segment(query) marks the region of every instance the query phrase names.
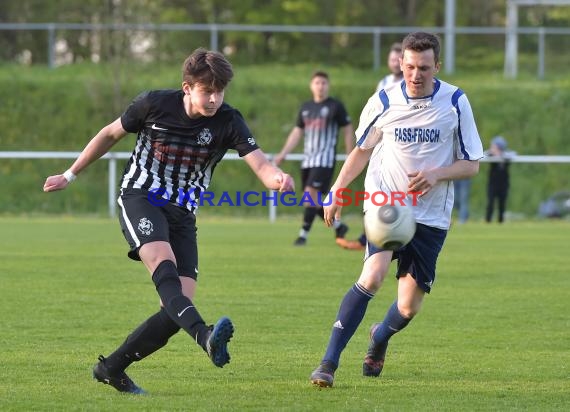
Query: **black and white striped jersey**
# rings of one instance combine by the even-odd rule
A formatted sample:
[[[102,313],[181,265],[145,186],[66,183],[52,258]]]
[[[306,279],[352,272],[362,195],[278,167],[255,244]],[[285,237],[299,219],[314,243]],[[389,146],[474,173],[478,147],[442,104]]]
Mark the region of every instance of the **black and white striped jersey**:
[[[164,193],[161,197],[168,198],[170,202],[195,212],[199,203],[200,194],[208,188],[215,167],[229,149],[235,149],[241,157],[259,148],[240,112],[224,102],[214,116],[191,119],[184,110],[183,90],[156,90],[144,92],[137,96],[121,116],[122,127],[128,132],[137,134],[136,144],[124,172],[120,188],[132,188]]]
[[[301,165],[301,168],[325,167],[330,168],[334,167],[336,152],[337,139],[340,127],[344,127],[352,122],[342,102],[331,97],[329,97],[322,102],[318,103],[311,100],[303,103],[298,114],[296,125],[304,130],[304,158]]]

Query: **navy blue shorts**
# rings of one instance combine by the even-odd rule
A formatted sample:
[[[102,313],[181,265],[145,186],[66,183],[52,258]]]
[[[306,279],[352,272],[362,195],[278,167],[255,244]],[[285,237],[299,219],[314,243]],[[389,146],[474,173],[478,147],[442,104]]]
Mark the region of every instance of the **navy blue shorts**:
[[[443,246],[448,231],[417,223],[416,232],[411,242],[393,253],[392,260],[397,260],[397,269],[396,276],[397,278],[408,273],[412,275],[418,286],[427,293],[430,293],[432,285],[434,284],[436,275],[436,264],[438,256]],[[366,257],[384,250],[373,245],[367,241]]]
[[[140,189],[122,189],[118,201],[121,208],[119,218],[123,234],[130,247],[128,255],[132,260],[140,260],[138,252],[142,245],[154,241],[165,241],[169,243],[175,255],[177,268],[180,276],[186,276],[197,280],[198,268],[198,258],[196,228],[196,216],[187,209],[170,203],[160,206],[149,202],[148,192]]]

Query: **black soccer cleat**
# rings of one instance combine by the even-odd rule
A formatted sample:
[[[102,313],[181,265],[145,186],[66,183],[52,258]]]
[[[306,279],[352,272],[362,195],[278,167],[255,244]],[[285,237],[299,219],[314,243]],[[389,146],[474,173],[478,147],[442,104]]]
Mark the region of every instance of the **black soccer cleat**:
[[[317,386],[325,388],[329,388],[333,386],[335,369],[337,369],[329,362],[325,361],[318,366],[312,373],[310,377],[311,383]]]
[[[378,354],[377,351],[378,351],[377,346],[374,340],[374,335],[376,331],[381,325],[381,323],[376,323],[371,326],[369,334],[369,347],[363,363],[363,376],[373,377],[377,377],[381,374],[384,364],[383,354]]]
[[[210,334],[206,343],[206,351],[215,366],[222,368],[226,364],[230,362],[230,356],[227,349],[227,345],[233,335],[234,329],[233,325],[230,319],[226,317],[222,317],[216,324]]]
[[[381,374],[383,367],[384,363],[383,359],[376,361],[371,357],[367,355],[364,360],[363,365],[363,376],[372,377],[377,377]]]
[[[336,238],[344,238],[349,229],[347,225],[343,223],[341,223],[335,230],[335,234]]]
[[[98,357],[99,361],[93,368],[93,378],[102,383],[107,384],[113,387],[118,391],[128,393],[140,395],[146,393],[143,389],[136,385],[128,376],[124,371],[114,375],[111,375],[106,364],[106,359],[101,355]]]
[[[297,246],[302,246],[306,245],[306,238],[302,237],[298,237],[294,242],[294,245]]]

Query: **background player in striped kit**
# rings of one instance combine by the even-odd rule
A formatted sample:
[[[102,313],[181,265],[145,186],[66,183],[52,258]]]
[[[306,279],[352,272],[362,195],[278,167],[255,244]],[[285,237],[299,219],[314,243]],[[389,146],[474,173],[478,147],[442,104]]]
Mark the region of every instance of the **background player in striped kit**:
[[[65,173],[48,177],[44,185],[44,191],[48,192],[65,189],[75,176],[111,149],[114,144],[129,133],[137,133],[135,148],[123,174],[119,204],[121,208],[120,220],[123,233],[130,246],[129,257],[143,262],[151,275],[160,299],[160,309],[132,332],[118,349],[106,358],[101,355],[93,370],[94,378],[113,387],[119,391],[140,394],[145,392],[126,375],[125,370],[131,363],[141,360],[161,348],[182,328],[203,348],[215,366],[222,367],[231,360],[226,347],[235,330],[229,318],[223,317],[213,326],[207,326],[192,301],[195,293],[198,273],[198,257],[195,214],[200,193],[207,190],[215,167],[229,149],[235,149],[267,188],[282,191],[294,190],[293,179],[271,163],[260,149],[240,113],[224,101],[224,91],[233,76],[232,66],[221,53],[198,48],[185,61],[182,68],[182,88],[174,90],[157,90],[141,93],[118,119],[101,129],[88,144],[75,162]],[[187,195],[179,199],[180,190]]]
[[[304,212],[302,227],[294,244],[298,246],[305,245],[307,237],[316,216],[323,217],[322,203],[326,201],[324,195],[328,193],[334,172],[338,131],[343,129],[345,148],[347,154],[354,148],[353,137],[354,132],[350,118],[343,103],[339,100],[329,96],[330,83],[328,73],[321,71],[317,71],[311,76],[310,87],[313,99],[303,103],[298,113],[296,125],[290,133],[283,148],[274,158],[275,165],[279,165],[304,137],[304,158],[301,164],[301,170],[302,186],[305,192],[310,194],[311,201],[306,202]],[[334,221],[333,226],[336,238],[342,238],[348,230],[347,226],[339,221]]]
[[[425,294],[430,292],[435,280],[436,263],[450,225],[453,202],[453,180],[470,177],[479,172],[479,159],[483,157],[483,150],[469,101],[461,89],[435,78],[440,66],[439,57],[440,44],[437,36],[423,32],[408,34],[403,41],[402,67],[404,75],[404,82],[390,86],[370,98],[362,111],[357,132],[357,148],[351,152],[331,189],[333,195],[339,187],[347,187],[367,166],[365,189],[369,194],[379,190],[385,193],[402,192],[421,192],[416,205],[412,207],[418,225],[412,242],[395,252],[379,249],[368,243],[363,266],[359,279],[348,291],[341,302],[321,364],[312,372],[310,379],[313,384],[324,387],[332,387],[341,354],[363,319],[369,302],[382,285],[393,258],[398,260],[397,272],[398,284],[397,298],[388,311],[381,323],[376,323],[371,327],[369,346],[362,366],[363,376],[378,377],[382,371],[389,341],[392,336],[406,327],[421,308]],[[325,207],[325,223],[330,224],[340,213],[340,208],[333,197],[332,204]],[[365,201],[364,208],[365,214],[370,201]]]

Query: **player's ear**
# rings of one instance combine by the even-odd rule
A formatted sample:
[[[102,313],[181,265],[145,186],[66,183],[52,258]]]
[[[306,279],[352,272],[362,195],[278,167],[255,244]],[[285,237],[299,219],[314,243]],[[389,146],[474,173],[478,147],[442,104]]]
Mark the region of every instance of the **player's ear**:
[[[441,63],[442,62],[438,61],[435,66],[434,74],[437,74],[439,71],[441,67]]]
[[[189,95],[191,90],[191,87],[189,83],[185,81],[183,82],[182,83],[182,89],[186,95]]]

